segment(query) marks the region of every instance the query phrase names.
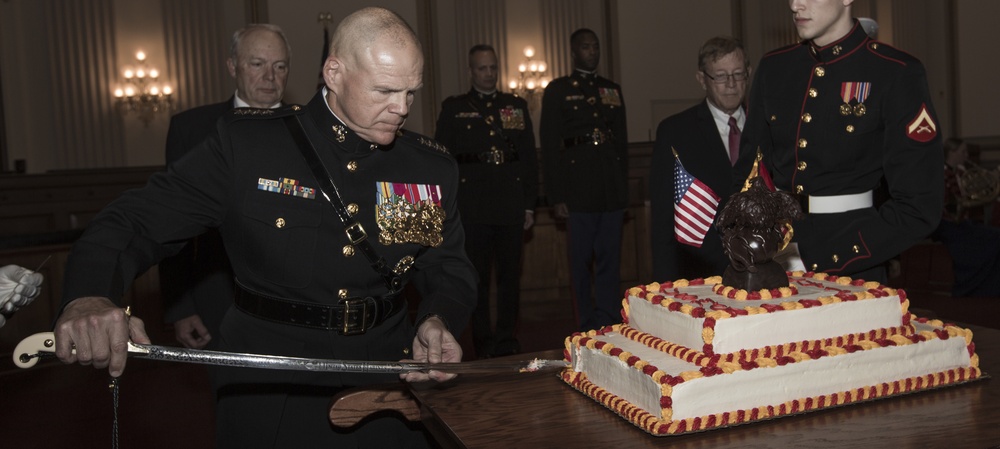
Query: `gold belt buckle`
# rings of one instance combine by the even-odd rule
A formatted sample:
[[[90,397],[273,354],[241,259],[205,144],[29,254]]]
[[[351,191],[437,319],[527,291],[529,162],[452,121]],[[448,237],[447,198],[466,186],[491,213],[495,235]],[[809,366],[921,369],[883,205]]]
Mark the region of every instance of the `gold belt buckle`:
[[[503,152],[495,148],[490,150],[490,154],[487,158],[487,163],[495,165],[499,165],[504,163],[504,156]]]
[[[349,298],[338,301],[343,306],[342,319],[342,328],[338,331],[342,335],[356,335],[365,333],[367,330],[366,326],[368,319],[368,313],[367,302],[365,298]],[[360,313],[360,320],[352,326],[350,318],[352,314],[357,314]]]

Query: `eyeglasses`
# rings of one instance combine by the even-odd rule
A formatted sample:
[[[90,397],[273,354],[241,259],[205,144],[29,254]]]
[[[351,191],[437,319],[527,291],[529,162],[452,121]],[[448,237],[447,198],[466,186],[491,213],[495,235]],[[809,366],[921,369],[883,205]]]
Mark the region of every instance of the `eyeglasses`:
[[[730,78],[731,79],[736,82],[742,82],[747,80],[748,76],[747,72],[735,72],[731,74],[719,74],[714,76],[704,71],[701,72],[710,79],[713,83],[718,84],[726,84]]]

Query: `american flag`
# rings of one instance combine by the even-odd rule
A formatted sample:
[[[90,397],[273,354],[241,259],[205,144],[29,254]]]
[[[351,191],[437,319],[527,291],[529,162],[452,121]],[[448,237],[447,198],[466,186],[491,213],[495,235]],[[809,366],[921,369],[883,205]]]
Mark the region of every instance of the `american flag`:
[[[696,247],[701,247],[704,241],[705,236],[715,217],[720,199],[718,195],[706,185],[689,174],[684,168],[679,158],[675,158],[674,178],[675,228],[675,237],[681,243]]]

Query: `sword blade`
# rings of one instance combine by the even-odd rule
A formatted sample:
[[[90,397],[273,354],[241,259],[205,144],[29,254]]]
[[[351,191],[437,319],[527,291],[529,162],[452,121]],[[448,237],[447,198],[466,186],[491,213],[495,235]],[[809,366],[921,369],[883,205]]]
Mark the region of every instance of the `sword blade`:
[[[438,363],[387,361],[365,361],[306,358],[193,349],[129,343],[128,350],[130,356],[154,360],[248,368],[324,372],[387,373],[401,373],[432,370],[458,374],[534,371],[565,367],[568,363],[561,360],[487,361],[460,363]],[[13,356],[15,364],[23,369],[35,365],[39,357],[54,354],[54,333],[48,332],[33,335],[24,339],[15,349]]]

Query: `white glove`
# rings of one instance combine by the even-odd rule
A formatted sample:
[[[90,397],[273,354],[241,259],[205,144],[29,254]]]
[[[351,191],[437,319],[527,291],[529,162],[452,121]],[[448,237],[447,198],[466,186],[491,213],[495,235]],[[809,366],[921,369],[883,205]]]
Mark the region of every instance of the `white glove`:
[[[5,315],[9,315],[30,303],[40,293],[43,280],[43,275],[16,265],[8,265],[0,268],[0,315],[0,328],[6,323]]]

